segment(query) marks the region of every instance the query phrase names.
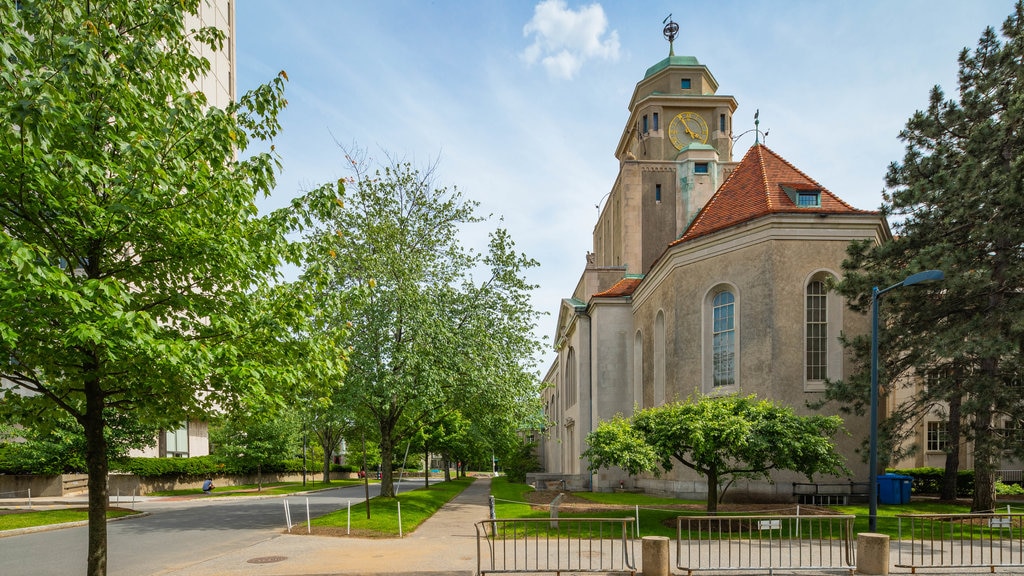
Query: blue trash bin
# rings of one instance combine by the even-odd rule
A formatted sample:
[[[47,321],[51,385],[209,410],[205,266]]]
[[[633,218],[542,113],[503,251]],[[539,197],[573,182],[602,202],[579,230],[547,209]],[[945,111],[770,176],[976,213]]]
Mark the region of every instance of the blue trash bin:
[[[890,473],[877,476],[878,486],[878,499],[881,504],[905,504],[910,502],[910,497],[913,477],[909,476]]]
[[[907,504],[910,502],[911,496],[913,477],[902,475],[897,475],[898,477],[900,500],[899,504]]]

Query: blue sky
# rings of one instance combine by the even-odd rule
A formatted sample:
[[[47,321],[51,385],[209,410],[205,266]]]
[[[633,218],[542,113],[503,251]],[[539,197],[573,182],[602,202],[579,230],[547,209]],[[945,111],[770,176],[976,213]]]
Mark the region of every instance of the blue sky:
[[[266,208],[282,205],[299,192],[349,174],[337,143],[366,149],[376,159],[388,154],[423,167],[438,160],[437,185],[455,186],[493,217],[489,226],[467,231],[466,242],[481,250],[500,216],[521,250],[541,263],[531,274],[538,309],[549,313],[537,330],[544,337],[552,334],[560,299],[571,295],[583,269],[601,199],[611,190],[619,165],[612,154],[628,118],[627,102],[646,69],[669,54],[661,23],[670,13],[681,28],[674,53],[695,56],[717,78],[720,93],[737,97],[734,134],[752,128],[756,109],[769,147],[855,207],[872,210],[880,206],[885,168],[904,154],[897,135],[913,112],[926,106],[930,88],[939,83],[948,94],[956,94],[956,57],[965,46],[973,48],[986,25],[998,27],[1011,12],[1013,0],[716,1],[576,2],[571,0],[458,2],[441,0],[392,2],[241,0],[236,4],[237,86],[243,92],[286,70],[288,106],[282,117],[285,132],[274,142],[285,166]],[[750,134],[735,143],[736,160],[754,143]],[[549,352],[539,369],[546,372]]]

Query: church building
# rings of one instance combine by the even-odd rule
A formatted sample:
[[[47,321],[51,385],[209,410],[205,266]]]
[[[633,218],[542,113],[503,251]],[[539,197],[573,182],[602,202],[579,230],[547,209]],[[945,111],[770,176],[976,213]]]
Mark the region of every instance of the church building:
[[[677,55],[671,54],[645,71],[628,104],[629,114],[614,153],[620,168],[593,230],[593,246],[576,287],[561,302],[553,340],[558,355],[545,376],[544,407],[550,427],[538,440],[543,477],[558,477],[571,489],[610,490],[621,486],[689,498],[703,498],[708,486],[703,478],[680,464],[669,474],[632,477],[617,468],[590,473],[583,454],[587,435],[604,419],[696,395],[751,394],[793,407],[800,414],[812,414],[806,403],[821,400],[826,378],[840,379],[852,372],[851,359],[840,345],[839,336],[868,333],[871,319],[848,310],[841,298],[827,287],[841,277],[846,248],[852,240],[886,241],[892,236],[881,213],[854,208],[759,139],[735,161],[733,115],[739,105],[734,97],[721,94],[713,73],[694,57]],[[867,467],[857,450],[867,431],[867,417],[849,417],[845,425],[850,434],[835,439],[856,482],[866,481]],[[735,483],[728,494],[780,499],[791,497],[793,482],[807,482],[800,474],[779,471],[770,482]],[[822,482],[847,482],[846,478],[822,478]]]

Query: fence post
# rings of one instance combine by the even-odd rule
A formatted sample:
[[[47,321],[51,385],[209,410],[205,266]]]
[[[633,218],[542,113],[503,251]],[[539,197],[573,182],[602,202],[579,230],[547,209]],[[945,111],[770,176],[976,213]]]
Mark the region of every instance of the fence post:
[[[564,493],[560,493],[557,497],[554,498],[550,504],[550,516],[552,520],[549,527],[557,529],[558,525],[557,517],[558,519],[559,508],[560,504],[564,497]]]

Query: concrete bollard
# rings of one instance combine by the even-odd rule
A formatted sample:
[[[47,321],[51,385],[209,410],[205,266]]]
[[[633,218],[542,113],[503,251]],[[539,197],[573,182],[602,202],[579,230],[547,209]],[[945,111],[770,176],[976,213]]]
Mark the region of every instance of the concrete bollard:
[[[671,576],[670,563],[670,550],[669,548],[670,538],[662,536],[646,536],[642,538],[642,576]]]
[[[857,573],[871,575],[888,575],[890,558],[889,545],[889,535],[874,533],[859,533],[857,537]]]

